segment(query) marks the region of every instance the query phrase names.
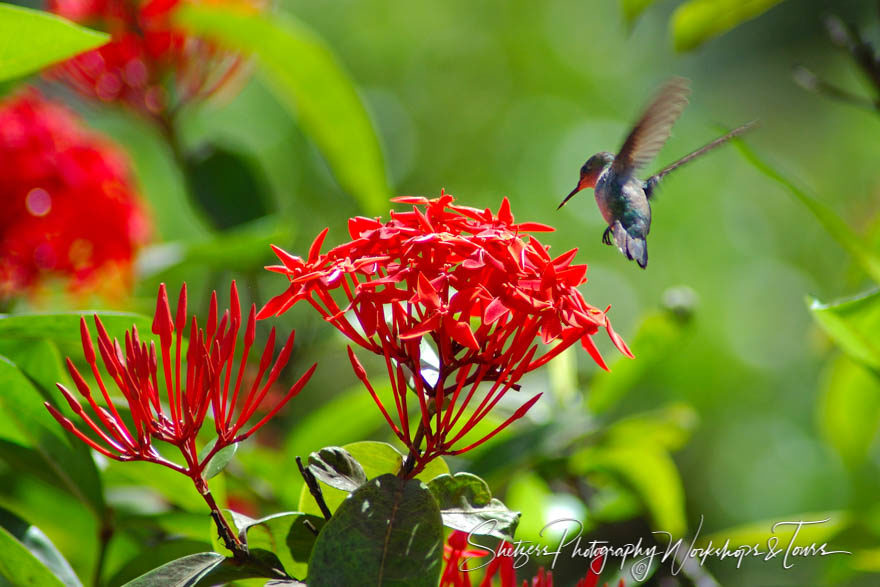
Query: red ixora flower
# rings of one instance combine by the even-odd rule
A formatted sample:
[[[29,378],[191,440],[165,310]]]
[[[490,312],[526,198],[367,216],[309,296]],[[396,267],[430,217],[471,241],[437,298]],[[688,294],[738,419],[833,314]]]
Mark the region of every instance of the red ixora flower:
[[[147,238],[149,225],[130,177],[128,162],[121,151],[106,139],[85,128],[75,113],[63,106],[46,100],[35,90],[27,90],[0,102],[0,273],[0,300],[33,288],[46,277],[66,277],[74,290],[108,283],[127,285],[130,280],[130,269],[135,251]]]
[[[206,40],[189,36],[172,24],[173,11],[182,0],[49,0],[49,10],[72,20],[106,31],[112,35],[112,40],[99,48],[82,54],[63,63],[53,71],[82,94],[102,101],[123,103],[138,111],[155,116],[174,111],[178,106],[207,98],[235,78],[242,68],[243,58],[238,54],[223,50]],[[241,6],[253,6],[243,1]]]
[[[524,233],[554,229],[535,223],[515,223],[506,197],[498,213],[453,204],[453,196],[443,193],[437,200],[418,197],[397,198],[392,201],[414,205],[411,212],[392,212],[390,221],[359,217],[349,220],[351,241],[320,254],[326,228],[314,241],[305,260],[274,248],[283,264],[268,269],[287,275],[291,283],[285,292],[269,301],[257,317],[279,315],[301,300],[307,301],[329,322],[359,346],[384,357],[394,391],[393,417],[379,398],[350,346],[349,355],[356,374],[368,389],[394,433],[411,451],[404,474],[414,476],[432,459],[445,454],[460,454],[480,444],[520,417],[538,400],[540,394],[529,399],[495,430],[461,447],[455,447],[495,406],[510,389],[519,389],[518,381],[526,373],[543,365],[578,340],[600,366],[607,368],[591,337],[604,327],[618,350],[631,357],[629,349],[612,329],[605,312],[588,305],[576,287],[586,281],[586,265],[572,265],[576,248],[554,259],[534,236],[523,237]],[[418,402],[419,424],[410,426],[408,386]],[[538,337],[549,347],[539,353]],[[488,383],[484,392],[476,393],[482,383]]]
[[[247,425],[290,357],[294,340],[293,331],[273,365],[272,360],[276,339],[273,327],[260,359],[258,374],[247,387],[241,387],[245,366],[255,339],[256,308],[252,305],[244,330],[244,343],[237,372],[233,373],[238,334],[243,324],[236,285],[233,281],[230,294],[231,306],[218,320],[216,292],[212,295],[207,323],[201,329],[195,316],[188,320],[186,286],[181,289],[176,314],[172,316],[164,283],[160,286],[152,331],[159,339],[158,353],[155,344],[141,341],[136,326],[125,334],[124,345],[109,337],[99,318],[95,316],[98,348],[96,352],[85,318],[81,319],[81,333],[84,356],[97,383],[103,405],[69,358],[67,366],[79,394],[85,401],[87,408],[62,383],[57,385],[73,411],[91,431],[89,436],[47,401],[46,407],[60,424],[102,455],[121,461],[141,460],[160,464],[191,477],[201,492],[206,487],[203,472],[210,459],[222,449],[247,438],[270,419],[304,387],[315,369],[315,364],[301,377],[266,415],[253,425]],[[113,382],[129,407],[132,424],[128,425],[115,406],[98,366],[98,354]],[[199,459],[196,438],[210,409],[217,438],[212,448]],[[156,440],[171,444],[180,451],[185,464],[181,465],[165,459],[152,443]],[[186,362],[185,369],[180,365],[183,357]],[[184,335],[189,340],[184,350]]]

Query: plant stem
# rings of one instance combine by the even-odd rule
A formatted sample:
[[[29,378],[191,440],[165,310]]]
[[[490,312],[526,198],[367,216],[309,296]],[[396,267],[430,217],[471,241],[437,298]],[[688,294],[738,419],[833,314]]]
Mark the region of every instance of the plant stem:
[[[249,554],[246,546],[239,539],[217,505],[206,483],[200,478],[201,483],[196,483],[199,491],[211,510],[211,516],[218,530],[218,535],[223,542],[226,548],[233,552],[234,558],[238,561],[242,562],[249,558]]]
[[[114,535],[115,529],[108,517],[101,521],[101,525],[98,536],[99,541],[97,558],[94,570],[93,582],[94,587],[99,587],[103,584],[101,579],[103,571],[103,567],[106,559],[106,555],[110,541]]]
[[[315,500],[323,515],[326,520],[330,519],[332,515],[325,501],[320,487],[316,479],[309,469],[303,466],[301,458],[297,455],[296,462],[300,472],[311,494]]]

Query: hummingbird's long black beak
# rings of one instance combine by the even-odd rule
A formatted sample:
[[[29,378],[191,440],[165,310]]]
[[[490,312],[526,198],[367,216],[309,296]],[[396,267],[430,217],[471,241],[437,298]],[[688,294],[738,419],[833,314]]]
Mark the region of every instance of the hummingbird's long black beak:
[[[561,209],[567,202],[569,200],[576,194],[583,189],[581,183],[579,182],[578,186],[567,195],[557,208],[557,210]]]

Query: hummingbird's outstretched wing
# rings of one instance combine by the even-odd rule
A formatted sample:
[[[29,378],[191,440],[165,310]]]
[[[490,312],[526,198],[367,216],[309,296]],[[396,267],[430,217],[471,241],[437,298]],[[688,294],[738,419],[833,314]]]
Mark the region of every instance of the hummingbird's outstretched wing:
[[[646,196],[650,199],[653,194],[653,190],[662,179],[671,172],[685,164],[697,158],[734,138],[743,134],[758,125],[758,121],[754,120],[738,127],[719,137],[707,144],[672,163],[650,177],[645,182],[645,190]]]
[[[686,78],[674,77],[662,87],[636,124],[623,144],[612,165],[612,171],[618,174],[630,173],[650,162],[658,153],[668,138],[672,127],[686,105],[689,92],[689,82]]]

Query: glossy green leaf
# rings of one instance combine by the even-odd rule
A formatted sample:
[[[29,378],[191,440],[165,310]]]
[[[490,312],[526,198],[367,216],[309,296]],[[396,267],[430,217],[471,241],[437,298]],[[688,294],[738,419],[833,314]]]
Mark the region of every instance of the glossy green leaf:
[[[285,441],[284,454],[287,461],[293,463],[296,456],[304,458],[323,444],[344,446],[346,442],[371,436],[373,432],[381,428],[384,421],[371,396],[358,384],[310,412],[292,428]],[[280,494],[284,502],[297,509],[303,509],[300,501],[302,480],[297,467],[284,467],[284,472],[278,476],[276,491]],[[334,422],[333,426],[327,427],[328,420]],[[376,392],[384,393],[380,385]],[[318,438],[321,444],[316,443]]]
[[[493,497],[489,486],[480,477],[467,473],[459,473],[455,475],[441,475],[431,480],[428,486],[439,505],[444,525],[450,528],[476,534],[493,536],[512,542],[520,516],[519,512],[512,511],[499,500]]]
[[[204,541],[187,539],[175,539],[161,542],[142,551],[122,565],[107,582],[108,585],[121,585],[145,574],[171,561],[191,555],[202,553],[210,546]]]
[[[814,298],[808,298],[808,304],[813,316],[822,328],[849,356],[875,370],[880,370],[880,308],[880,290],[861,296],[830,304],[823,304]]]
[[[85,445],[75,439],[69,439],[66,432],[52,417],[43,405],[44,399],[40,392],[17,366],[5,357],[0,356],[0,420],[4,425],[0,426],[0,440],[19,445],[34,452],[59,484],[72,493],[99,517],[103,517],[104,505],[102,485],[90,453]]]
[[[222,555],[210,552],[206,552],[189,555],[165,564],[125,584],[128,587],[153,587],[160,585],[171,587],[188,587],[196,585],[198,581],[220,565],[226,559]]]
[[[257,519],[249,519],[237,513],[234,517],[235,525],[245,537],[248,548],[252,551],[260,549],[275,553],[288,574],[293,577],[304,578],[307,572],[309,559],[317,536],[312,530],[320,531],[326,521],[322,518],[299,512],[284,512]]]
[[[316,478],[330,486],[345,491],[352,492],[366,482],[367,478],[363,468],[352,456],[349,452],[340,447],[327,447],[313,453],[309,457],[309,468]]]
[[[35,72],[54,63],[67,59],[87,50],[101,46],[109,40],[109,35],[85,28],[52,14],[0,2],[0,81],[16,78]]]
[[[67,374],[63,367],[63,360],[57,346],[51,341],[43,339],[23,339],[0,338],[0,354],[12,360],[16,365],[38,389],[44,398],[64,410],[65,405],[58,406],[56,400],[60,399],[56,390],[56,383],[66,381]]]
[[[425,485],[418,480],[402,480],[391,474],[387,474],[370,481],[358,489],[338,509],[322,530],[315,545],[309,565],[308,584],[312,587],[328,585],[379,585],[436,586],[440,576],[443,548],[443,530],[440,512],[437,503]],[[340,555],[345,556],[345,564],[340,564]]]
[[[362,467],[368,480],[384,474],[396,474],[400,469],[403,463],[403,457],[391,444],[373,441],[362,441],[344,445],[343,447]],[[349,492],[334,488],[321,482],[321,487],[326,504],[332,513],[348,496]],[[300,504],[298,509],[302,512],[320,516],[321,512],[307,488],[303,485],[300,496]]]
[[[206,465],[203,475],[206,480],[211,479],[224,470],[236,453],[240,443],[234,443],[223,448],[216,453]],[[213,448],[217,441],[216,437],[202,448],[199,458],[200,462]]]
[[[14,584],[65,585],[69,587],[80,587],[81,583],[68,562],[43,532],[4,508],[0,508],[0,553],[0,574]],[[40,580],[36,584],[29,581]]]
[[[389,193],[383,158],[378,140],[369,117],[350,78],[326,44],[311,30],[288,14],[262,14],[207,4],[187,4],[178,11],[178,22],[193,32],[255,55],[276,87],[280,100],[296,114],[301,124],[323,153],[342,187],[351,193],[369,214],[378,214],[385,210]]]
[[[686,51],[694,49],[703,43],[728,31],[740,24],[758,16],[783,0],[687,0],[676,9],[672,17],[671,27],[675,49],[679,51]]]
[[[870,448],[873,443],[880,425],[880,378],[862,365],[845,356],[839,356],[829,366],[821,386],[821,394],[816,407],[816,412],[821,431],[828,444],[835,449],[849,467],[856,469],[862,465],[868,457]]]
[[[570,459],[571,470],[576,474],[581,475],[597,471],[616,475],[638,494],[649,511],[654,529],[671,533],[675,537],[682,537],[687,527],[684,506],[684,492],[679,474],[675,464],[667,452],[650,444],[635,443],[628,445],[613,445],[598,447],[589,447],[575,453]]]
[[[80,317],[85,316],[94,337],[93,313],[98,315],[111,337],[121,337],[125,331],[136,325],[142,336],[150,336],[153,319],[137,313],[100,311],[94,312],[47,314],[0,315],[0,339],[50,339],[57,342],[80,343]]]
[[[880,284],[880,258],[874,253],[874,249],[860,236],[853,231],[833,210],[813,195],[777,171],[769,164],[761,158],[740,139],[732,142],[755,168],[784,187],[791,195],[813,215],[834,240],[850,254],[864,272],[876,282]]]

